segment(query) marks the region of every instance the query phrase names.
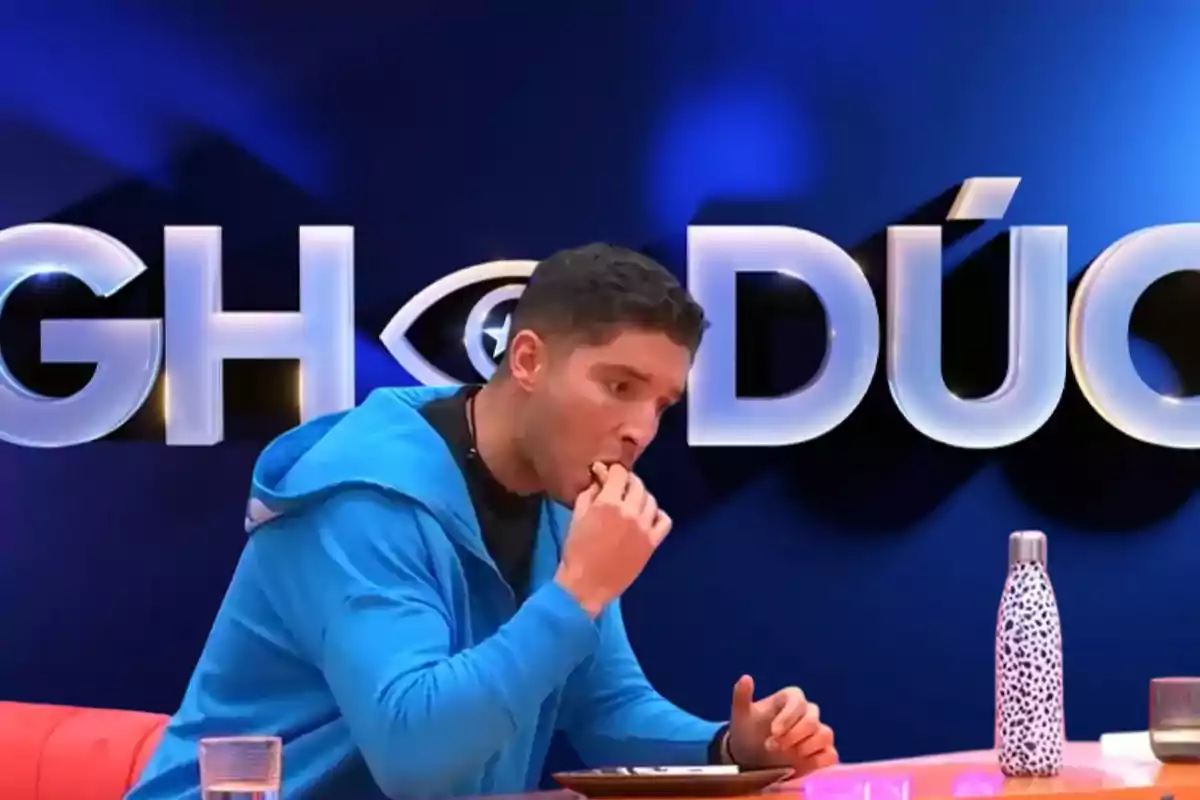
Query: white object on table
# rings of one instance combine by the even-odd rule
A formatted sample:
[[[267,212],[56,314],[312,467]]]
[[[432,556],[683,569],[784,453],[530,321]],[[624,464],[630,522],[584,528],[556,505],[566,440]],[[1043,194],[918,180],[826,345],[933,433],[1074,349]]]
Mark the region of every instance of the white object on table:
[[[1100,738],[1101,755],[1105,758],[1116,758],[1143,761],[1157,761],[1150,744],[1150,738],[1148,730],[1138,732],[1118,732],[1103,734]]]

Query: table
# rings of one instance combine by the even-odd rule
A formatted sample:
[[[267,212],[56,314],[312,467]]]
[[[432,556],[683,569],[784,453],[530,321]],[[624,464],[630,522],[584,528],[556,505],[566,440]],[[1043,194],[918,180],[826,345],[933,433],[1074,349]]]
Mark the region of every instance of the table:
[[[994,751],[978,751],[835,767],[776,787],[770,795],[787,794],[809,800],[955,800],[959,798],[1016,797],[1027,800],[1161,800],[1168,794],[1176,800],[1200,800],[1200,765],[1163,765],[1156,761],[1102,758],[1099,743],[1076,742],[1067,744],[1064,771],[1056,778],[1006,779],[999,772]]]

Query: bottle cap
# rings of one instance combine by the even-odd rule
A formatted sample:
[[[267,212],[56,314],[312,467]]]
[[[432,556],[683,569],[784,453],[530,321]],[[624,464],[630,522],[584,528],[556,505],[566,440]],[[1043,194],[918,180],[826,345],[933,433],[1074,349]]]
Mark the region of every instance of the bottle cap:
[[[1047,558],[1047,543],[1045,533],[1038,531],[1016,531],[1011,534],[1009,540],[1009,566],[1019,563],[1037,563],[1045,566]]]

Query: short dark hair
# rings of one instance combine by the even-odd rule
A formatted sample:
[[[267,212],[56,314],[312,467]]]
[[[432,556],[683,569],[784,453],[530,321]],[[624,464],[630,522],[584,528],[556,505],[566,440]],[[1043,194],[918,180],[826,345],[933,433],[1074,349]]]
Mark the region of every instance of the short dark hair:
[[[637,329],[662,333],[694,354],[708,325],[701,307],[666,268],[651,258],[626,248],[600,243],[558,251],[537,264],[513,312],[511,332],[528,329],[546,337],[558,335],[574,336],[589,344],[598,345],[613,340],[622,330]]]

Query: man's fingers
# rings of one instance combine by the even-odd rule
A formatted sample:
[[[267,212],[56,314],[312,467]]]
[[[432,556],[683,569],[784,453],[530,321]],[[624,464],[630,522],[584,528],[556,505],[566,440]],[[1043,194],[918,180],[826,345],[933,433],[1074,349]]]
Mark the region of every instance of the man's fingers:
[[[819,725],[816,733],[796,745],[796,749],[803,757],[818,758],[823,752],[834,750],[834,735],[832,729],[826,725]]]
[[[610,464],[607,468],[606,476],[601,490],[597,498],[598,501],[616,504],[621,504],[627,490],[630,476],[629,471],[623,466],[619,464]]]
[[[752,677],[744,674],[735,684],[733,691],[731,716],[737,717],[747,714],[752,710],[754,690],[755,686]]]
[[[832,744],[832,730],[820,723],[818,713],[805,713],[803,717],[794,725],[783,733],[775,737],[778,744],[779,749],[787,751],[795,750],[800,756],[805,757],[811,756]],[[814,709],[811,704],[808,709]]]
[[[653,495],[647,493],[644,506],[643,506],[639,522],[643,529],[652,529],[659,512],[659,508],[656,500]]]
[[[573,510],[574,516],[578,517],[587,512],[601,490],[601,486],[597,483],[591,483],[588,487],[577,496],[574,505]]]
[[[596,461],[590,468],[599,485],[598,493],[589,496],[591,501],[620,505],[650,533],[652,543],[656,548],[671,530],[672,521],[658,506],[657,501],[647,490],[643,481],[623,465],[616,463],[606,465]]]
[[[652,545],[657,548],[669,533],[673,524],[672,520],[665,512],[660,509],[650,532],[650,537]]]
[[[836,748],[831,745],[811,757],[804,759],[802,762],[800,771],[804,774],[808,774],[817,770],[833,766],[840,762],[840,756]]]
[[[804,695],[800,690],[792,688],[783,690],[765,702],[772,702],[777,710],[771,724],[770,733],[771,737],[779,740],[790,732],[807,717],[808,704]],[[811,724],[809,733],[815,732],[817,722],[815,717]]]
[[[643,481],[635,474],[630,473],[628,477],[627,489],[624,498],[624,507],[631,516],[639,518],[647,501],[647,492]]]

